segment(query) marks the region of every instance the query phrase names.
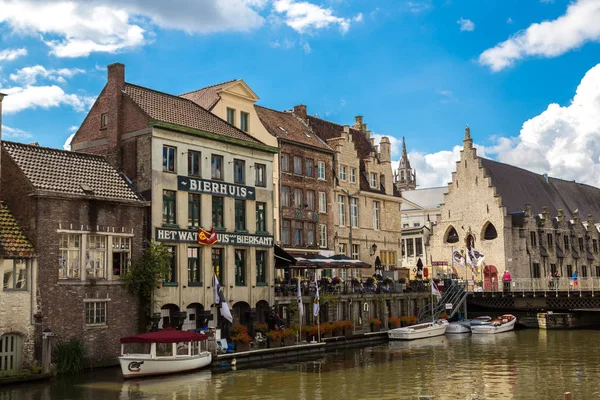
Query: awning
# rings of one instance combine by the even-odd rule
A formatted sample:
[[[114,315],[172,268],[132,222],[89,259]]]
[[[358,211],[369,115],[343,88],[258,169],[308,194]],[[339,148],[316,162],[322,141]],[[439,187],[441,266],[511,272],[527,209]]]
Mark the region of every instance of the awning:
[[[189,331],[182,331],[169,328],[156,332],[143,333],[135,336],[121,338],[120,343],[171,343],[188,342],[203,341],[208,339],[207,335]]]
[[[286,268],[292,266],[297,262],[296,258],[295,258],[281,248],[280,246],[274,245],[275,264],[275,268]]]
[[[331,268],[367,268],[365,269],[371,268],[371,265],[360,260],[354,259],[342,254],[338,254],[328,258],[332,261],[333,265]]]

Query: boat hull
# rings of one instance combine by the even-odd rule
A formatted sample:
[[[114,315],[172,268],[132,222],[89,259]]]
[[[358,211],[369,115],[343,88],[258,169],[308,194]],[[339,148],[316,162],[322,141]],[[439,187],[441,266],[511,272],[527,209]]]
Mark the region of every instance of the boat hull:
[[[502,325],[497,325],[493,324],[483,325],[471,326],[471,332],[474,334],[496,334],[510,331],[514,330],[516,322],[516,318]]]
[[[145,356],[128,355],[119,357],[120,366],[124,377],[128,378],[168,374],[188,371],[205,367],[209,365],[212,360],[212,356],[210,352],[203,352],[197,356],[185,357],[170,357],[152,358]]]
[[[464,322],[453,322],[449,324],[445,333],[448,334],[458,334],[469,333],[472,331],[471,330],[468,323]]]
[[[442,322],[428,323],[416,325],[409,327],[392,329],[388,331],[388,338],[394,340],[413,340],[444,335],[448,326],[447,320]]]

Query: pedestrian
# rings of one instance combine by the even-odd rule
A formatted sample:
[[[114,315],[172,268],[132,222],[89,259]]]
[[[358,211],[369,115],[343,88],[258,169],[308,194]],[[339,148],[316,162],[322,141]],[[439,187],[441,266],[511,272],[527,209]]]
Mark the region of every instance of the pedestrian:
[[[554,277],[551,271],[548,276],[548,286],[551,291],[554,287]]]
[[[510,291],[511,276],[509,271],[507,270],[505,270],[503,277],[504,288],[504,292],[506,292]]]
[[[572,275],[573,284],[574,288],[577,288],[578,286],[578,275],[576,271],[574,271]]]

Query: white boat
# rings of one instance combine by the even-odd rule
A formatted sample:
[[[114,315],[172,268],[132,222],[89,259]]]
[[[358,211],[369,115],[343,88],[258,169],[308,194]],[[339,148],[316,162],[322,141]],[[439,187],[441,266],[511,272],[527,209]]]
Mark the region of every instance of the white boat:
[[[123,376],[127,378],[166,374],[188,371],[208,366],[212,360],[212,355],[207,350],[207,335],[188,331],[181,331],[169,328],[156,332],[145,333],[129,337],[121,338],[121,355],[119,359]]]
[[[488,316],[483,316],[472,319],[463,320],[455,322],[451,322],[446,330],[446,334],[452,334],[471,333],[471,327],[473,326],[489,324],[489,322],[492,318]]]
[[[444,335],[448,326],[448,321],[444,319],[440,319],[434,322],[429,322],[415,325],[401,328],[392,329],[388,331],[388,339],[407,340],[412,340]]]
[[[471,326],[471,330],[473,334],[495,334],[510,331],[514,329],[517,320],[515,316],[510,314],[505,314],[495,319],[491,320],[485,325],[481,325]]]

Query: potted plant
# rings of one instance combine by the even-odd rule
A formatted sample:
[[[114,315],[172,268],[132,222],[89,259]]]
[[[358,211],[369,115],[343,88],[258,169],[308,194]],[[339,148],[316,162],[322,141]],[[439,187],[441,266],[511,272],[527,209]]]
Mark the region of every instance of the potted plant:
[[[268,341],[268,347],[271,348],[277,348],[281,347],[281,343],[282,339],[281,331],[271,330],[273,331],[268,331],[266,334]]]
[[[332,278],[332,284],[337,285],[342,283],[342,279],[339,277],[337,276]]]
[[[373,317],[368,321],[371,328],[371,332],[379,332],[380,330],[381,322],[382,321],[375,317]]]
[[[335,328],[334,324],[330,322],[325,322],[321,324],[321,337],[331,337],[333,332]]]
[[[239,324],[234,324],[230,329],[229,333],[231,337],[238,335],[240,333],[248,333],[248,330],[246,326]]]
[[[255,330],[256,332],[260,332],[263,335],[265,335],[268,330],[268,326],[264,323],[259,323],[255,325]]]
[[[328,285],[332,283],[332,279],[329,277],[322,277],[320,280],[319,285],[322,286]]]
[[[344,335],[343,334],[343,325],[341,321],[337,321],[332,324],[333,326],[333,331],[332,336],[336,336],[335,337]]]
[[[250,343],[251,339],[247,332],[243,331],[242,331],[237,334],[232,336],[231,338],[235,345],[235,348],[236,352],[242,352],[249,351],[250,349]]]
[[[316,325],[311,325],[309,326],[305,326],[306,336],[307,334],[307,339],[309,342],[312,341],[317,341],[318,339],[318,326]]]
[[[344,336],[349,337],[351,337],[353,334],[354,326],[353,322],[349,320],[344,320],[346,321],[340,321],[339,323],[341,326],[344,332]]]
[[[448,319],[448,314],[444,312],[442,312],[439,317],[441,319],[449,320]]]
[[[389,285],[389,284],[393,283],[393,279],[389,277],[385,277],[383,280],[383,282],[385,285]]]
[[[400,327],[401,322],[400,318],[396,316],[393,316],[388,319],[388,324],[390,329],[394,329]]]
[[[374,285],[375,283],[375,278],[371,276],[372,277],[368,277],[366,281],[367,285]]]
[[[409,315],[408,320],[407,326],[414,325],[417,323],[417,317],[415,316],[410,316]]]
[[[295,329],[291,328],[287,328],[281,331],[280,331],[284,346],[291,346],[295,344],[296,335],[297,331]]]
[[[402,316],[400,317],[399,318],[400,326],[403,327],[409,326],[408,325],[409,321],[409,317],[407,316]]]

